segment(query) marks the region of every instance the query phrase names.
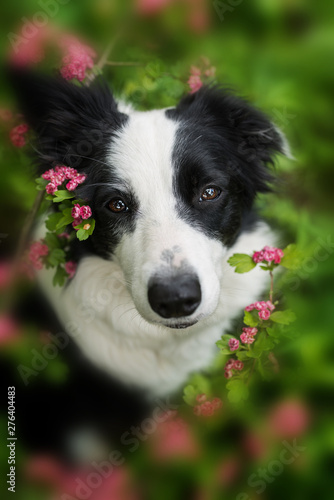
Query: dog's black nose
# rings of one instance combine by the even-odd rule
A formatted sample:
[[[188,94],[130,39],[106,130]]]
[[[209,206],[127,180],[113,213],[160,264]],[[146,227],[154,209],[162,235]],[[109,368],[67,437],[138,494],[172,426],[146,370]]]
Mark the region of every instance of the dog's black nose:
[[[153,310],[163,318],[177,318],[191,315],[199,305],[201,300],[201,290],[199,281],[196,275],[191,275],[182,275],[165,279],[161,277],[153,278],[149,284],[148,293],[148,300]]]

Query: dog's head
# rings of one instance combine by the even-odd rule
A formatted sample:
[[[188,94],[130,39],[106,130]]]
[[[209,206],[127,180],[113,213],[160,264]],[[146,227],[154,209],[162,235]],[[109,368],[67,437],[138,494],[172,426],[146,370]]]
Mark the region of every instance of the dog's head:
[[[22,74],[13,79],[25,117],[37,134],[36,148],[41,172],[57,164],[65,164],[87,174],[87,180],[77,193],[91,205],[96,223],[96,228],[88,243],[80,243],[81,247],[104,258],[116,261],[124,273],[128,288],[136,308],[147,321],[175,328],[187,327],[212,314],[217,306],[220,294],[221,262],[226,251],[234,242],[248,218],[256,193],[267,191],[272,177],[267,167],[277,152],[286,153],[286,144],[282,135],[264,115],[230,93],[217,87],[205,88],[183,98],[176,108],[143,112],[132,111],[118,105],[107,87],[100,84],[80,87],[61,80]]]

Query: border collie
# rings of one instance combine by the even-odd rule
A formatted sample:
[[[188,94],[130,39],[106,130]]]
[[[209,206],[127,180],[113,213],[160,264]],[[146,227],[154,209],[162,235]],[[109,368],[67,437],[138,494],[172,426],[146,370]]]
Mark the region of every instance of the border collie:
[[[269,191],[272,177],[268,168],[277,153],[290,154],[283,134],[263,114],[221,87],[204,87],[195,93],[184,97],[176,107],[142,112],[116,101],[107,86],[100,82],[87,86],[78,86],[59,79],[19,71],[13,81],[25,119],[36,132],[39,174],[59,163],[70,166],[87,175],[87,180],[76,192],[91,205],[96,223],[94,234],[85,242],[75,242],[72,251],[79,264],[75,277],[61,290],[52,288],[52,271],[40,272],[40,282],[65,329],[90,361],[123,383],[140,388],[153,395],[164,395],[177,390],[191,373],[208,367],[215,354],[215,343],[245,306],[260,297],[266,285],[264,273],[255,269],[250,274],[238,275],[226,262],[234,252],[248,253],[275,243],[275,235],[266,224],[258,219],[252,208],[257,194]],[[43,237],[42,223],[33,237]]]

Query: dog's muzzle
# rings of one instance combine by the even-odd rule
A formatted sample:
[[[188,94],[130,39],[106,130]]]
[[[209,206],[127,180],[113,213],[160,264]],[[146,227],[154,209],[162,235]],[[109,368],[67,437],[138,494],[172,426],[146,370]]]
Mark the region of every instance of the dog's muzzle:
[[[189,316],[197,309],[201,301],[201,289],[198,277],[194,274],[183,274],[183,275],[167,277],[155,277],[150,280],[148,290],[148,301],[153,311],[163,318],[177,318]]]

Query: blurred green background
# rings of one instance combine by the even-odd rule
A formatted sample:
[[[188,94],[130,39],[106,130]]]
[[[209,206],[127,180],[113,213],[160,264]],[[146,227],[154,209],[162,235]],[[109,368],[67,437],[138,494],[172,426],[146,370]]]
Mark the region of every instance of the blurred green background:
[[[281,368],[279,374],[270,382],[254,381],[249,401],[243,409],[227,409],[223,421],[216,425],[204,424],[204,453],[200,462],[156,470],[157,465],[134,458],[132,467],[137,475],[147,480],[146,497],[154,499],[191,498],[199,500],[218,498],[245,500],[286,498],[301,499],[329,499],[333,497],[334,443],[334,363],[333,320],[334,298],[333,156],[334,26],[334,3],[326,0],[251,0],[218,2],[202,0],[164,1],[69,0],[58,4],[58,12],[49,19],[64,30],[82,35],[100,54],[111,40],[115,42],[110,61],[137,63],[132,66],[105,66],[103,73],[117,94],[125,96],[141,109],[174,105],[186,89],[190,66],[198,63],[201,56],[207,57],[216,68],[217,81],[232,87],[268,114],[287,136],[295,160],[280,159],[276,167],[280,182],[278,192],[257,200],[262,214],[281,231],[283,242],[297,242],[306,257],[300,269],[284,277],[282,284],[288,306],[296,312],[298,337],[281,345],[275,352]],[[26,148],[16,150],[10,142],[8,125],[0,120],[1,135],[0,150],[1,253],[6,256],[13,249],[26,213],[36,195]],[[306,448],[296,462],[285,467],[260,494],[248,483],[249,476],[278,456],[282,446],[278,437],[275,443],[260,434],[271,406],[290,399],[297,400],[309,418],[309,425],[296,439]],[[12,0],[2,4],[0,20],[0,53],[3,61],[9,48],[8,33],[17,31],[24,17],[30,18],[42,8],[36,0]],[[245,453],[238,439],[240,428],[259,436],[270,450],[264,459]],[[18,482],[18,498],[26,499],[53,498],[23,482],[23,473]],[[0,108],[14,108],[14,98],[4,80],[0,81]],[[1,482],[7,473],[6,453],[1,442]],[[212,476],[220,464],[223,480],[216,481]],[[188,496],[190,483],[193,492]]]

